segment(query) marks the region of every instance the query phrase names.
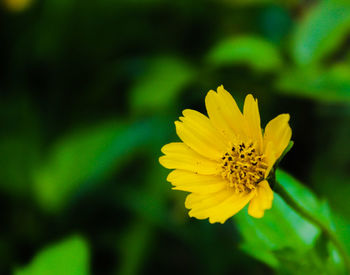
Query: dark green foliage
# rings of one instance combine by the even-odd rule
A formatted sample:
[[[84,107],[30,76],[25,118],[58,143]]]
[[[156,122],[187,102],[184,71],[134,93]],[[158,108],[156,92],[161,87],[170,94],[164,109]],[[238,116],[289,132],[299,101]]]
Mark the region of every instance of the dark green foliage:
[[[207,91],[223,84],[241,106],[246,93],[253,93],[258,99],[263,125],[280,113],[290,113],[294,146],[280,164],[288,173],[276,170],[277,179],[299,202],[332,229],[350,253],[350,143],[350,56],[349,45],[350,23],[350,4],[344,0],[311,1],[245,0],[198,1],[114,0],[85,1],[80,0],[36,0],[21,12],[10,11],[3,0],[0,7],[0,176],[0,274],[272,274],[342,274],[344,269],[338,254],[317,228],[298,215],[276,194],[272,210],[267,211],[263,219],[252,219],[245,210],[223,225],[190,219],[184,206],[185,192],[171,191],[171,185],[165,181],[168,171],[158,164],[161,146],[177,139],[173,122],[180,116],[183,109],[191,108],[205,113],[204,100]]]

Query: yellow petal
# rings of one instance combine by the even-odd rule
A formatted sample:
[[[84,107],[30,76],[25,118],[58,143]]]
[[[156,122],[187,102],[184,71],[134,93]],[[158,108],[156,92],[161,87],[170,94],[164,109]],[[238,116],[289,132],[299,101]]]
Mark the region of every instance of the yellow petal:
[[[290,127],[288,123],[290,117],[289,114],[281,114],[272,120],[268,123],[265,129],[264,138],[264,143],[265,147],[269,142],[273,142],[273,148],[275,160],[277,160],[281,155],[287,146],[291,138],[292,132]]]
[[[189,209],[193,209],[194,208],[198,209],[207,208],[211,206],[219,204],[221,202],[227,198],[231,195],[231,192],[230,192],[226,190],[222,190],[217,192],[213,194],[208,195],[204,194],[192,193],[188,195],[185,201],[185,207]]]
[[[170,143],[164,146],[161,150],[165,155],[159,158],[160,163],[166,168],[171,169],[180,169],[190,171],[201,174],[207,175],[218,174],[220,168],[217,162],[207,159],[195,152],[183,143],[181,142],[173,142],[175,143]]]
[[[174,170],[168,175],[167,180],[172,183],[175,187],[172,189],[203,194],[208,194],[217,192],[226,188],[228,188],[227,183],[221,176],[216,176],[195,174],[195,173],[182,170]]]
[[[243,116],[236,103],[232,96],[221,86],[219,86],[217,94],[214,90],[209,91],[205,99],[206,108],[210,119],[215,127],[224,135],[230,140],[238,139],[245,137],[245,132],[246,128]]]
[[[244,117],[246,121],[247,125],[249,129],[249,136],[252,140],[252,141],[256,142],[256,145],[259,152],[262,152],[262,132],[260,122],[260,117],[257,100],[255,100],[251,94],[248,94],[245,99],[244,108]]]
[[[265,178],[267,178],[273,166],[277,159],[276,160],[276,155],[274,151],[274,145],[270,140],[266,146],[265,144],[264,154],[266,159],[265,161],[267,164],[267,168],[265,172]]]
[[[218,222],[223,223],[238,212],[250,201],[254,194],[250,193],[242,194],[236,194],[232,189],[230,190],[222,191],[217,193],[214,199],[211,193],[210,198],[200,195],[194,193],[189,195],[190,199],[188,200],[192,203],[187,202],[187,207],[192,209],[191,210],[188,215],[199,219],[204,219],[209,218],[209,222],[212,223]]]
[[[184,110],[183,113],[184,117],[180,117],[181,122],[175,122],[176,127],[176,131],[181,140],[188,146],[198,153],[208,158],[216,160],[220,159],[225,152],[228,145],[225,144],[223,136],[213,127],[210,121],[207,117],[200,113],[196,111],[192,110]]]
[[[270,209],[272,206],[273,196],[273,192],[270,187],[267,181],[265,181],[267,180],[260,182],[257,187],[255,195],[250,202],[248,209],[248,214],[256,218],[260,218],[264,216],[264,212],[266,209]]]

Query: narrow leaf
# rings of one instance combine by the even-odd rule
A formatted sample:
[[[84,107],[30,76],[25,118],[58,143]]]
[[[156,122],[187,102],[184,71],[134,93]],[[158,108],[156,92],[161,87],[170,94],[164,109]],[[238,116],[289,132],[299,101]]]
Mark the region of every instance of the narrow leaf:
[[[55,275],[85,275],[89,274],[89,253],[87,244],[80,236],[74,236],[51,246],[45,248],[34,257],[30,264],[25,267],[17,269],[14,273],[17,275],[48,275],[46,274]]]
[[[293,37],[292,51],[295,62],[300,65],[309,65],[312,63],[318,62],[336,48],[345,38],[350,29],[350,5],[349,1],[329,0],[331,1],[320,1],[318,5],[313,8],[300,23],[297,27]]]
[[[246,65],[258,71],[274,71],[281,67],[282,63],[282,60],[276,46],[261,38],[253,36],[243,36],[239,37],[235,37],[223,40],[213,47],[207,56],[208,62],[216,66],[220,66],[240,64]]]

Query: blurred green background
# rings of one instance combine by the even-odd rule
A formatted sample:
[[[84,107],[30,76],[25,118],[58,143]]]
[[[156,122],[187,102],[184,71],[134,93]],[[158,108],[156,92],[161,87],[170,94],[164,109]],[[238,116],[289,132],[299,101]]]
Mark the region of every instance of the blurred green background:
[[[276,194],[273,208],[260,220],[251,219],[244,210],[223,225],[190,219],[184,206],[185,192],[173,191],[166,181],[167,170],[158,164],[161,146],[177,139],[173,123],[186,107],[205,112],[204,99],[207,91],[223,84],[241,106],[246,93],[252,93],[258,98],[263,126],[279,113],[290,113],[295,146],[282,163],[278,178],[303,206],[316,214],[335,231],[350,253],[350,1],[330,0],[208,0],[204,1],[118,0],[85,1],[81,0],[1,0],[0,14],[0,274],[255,274],[346,274],[339,255],[316,228],[296,214]]]

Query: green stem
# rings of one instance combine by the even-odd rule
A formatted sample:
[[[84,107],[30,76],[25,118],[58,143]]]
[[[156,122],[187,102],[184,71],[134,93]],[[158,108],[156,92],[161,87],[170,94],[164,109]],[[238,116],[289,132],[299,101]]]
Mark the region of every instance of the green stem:
[[[278,181],[274,181],[274,191],[281,196],[284,201],[299,214],[306,219],[319,228],[322,232],[336,248],[343,259],[345,266],[347,270],[348,274],[350,274],[350,260],[348,255],[342,244],[338,239],[335,233],[329,229],[330,228],[321,221],[298,204],[294,199]]]

